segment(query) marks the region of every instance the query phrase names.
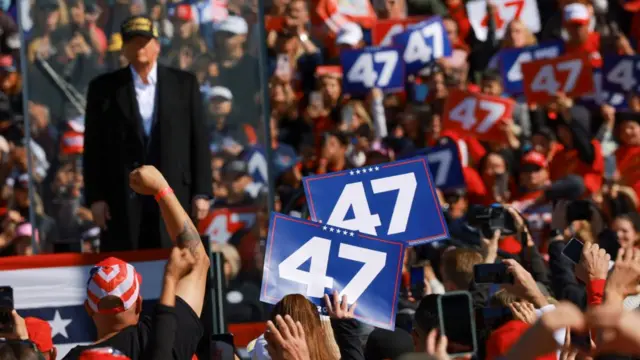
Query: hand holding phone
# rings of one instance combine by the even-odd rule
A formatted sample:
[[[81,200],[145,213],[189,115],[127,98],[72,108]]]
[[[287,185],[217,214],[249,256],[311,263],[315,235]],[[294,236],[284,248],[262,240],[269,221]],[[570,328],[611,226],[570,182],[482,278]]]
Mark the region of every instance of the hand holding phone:
[[[584,244],[576,238],[572,238],[565,246],[561,253],[575,264],[579,264],[583,251]]]
[[[473,354],[477,351],[476,327],[471,295],[466,291],[453,291],[439,296],[437,301],[440,330],[440,334],[447,336],[448,340],[447,353],[452,356],[461,356]]]
[[[478,264],[474,266],[474,282],[477,284],[514,284],[514,279],[512,274],[508,273],[507,269],[507,265],[503,263],[494,263],[492,264]]]

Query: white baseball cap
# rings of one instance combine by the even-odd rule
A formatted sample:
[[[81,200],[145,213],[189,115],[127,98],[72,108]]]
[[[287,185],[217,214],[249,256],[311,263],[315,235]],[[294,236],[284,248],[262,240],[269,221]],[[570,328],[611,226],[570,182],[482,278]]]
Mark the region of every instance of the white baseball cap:
[[[584,25],[589,23],[591,17],[589,13],[588,8],[584,5],[580,3],[572,3],[565,6],[563,10],[563,21],[566,23],[575,23]]]

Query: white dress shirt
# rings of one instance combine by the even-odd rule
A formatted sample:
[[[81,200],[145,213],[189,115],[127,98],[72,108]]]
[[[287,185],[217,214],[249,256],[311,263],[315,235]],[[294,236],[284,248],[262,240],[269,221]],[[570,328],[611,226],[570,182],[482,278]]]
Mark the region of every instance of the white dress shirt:
[[[132,66],[129,67],[132,73],[139,112],[141,118],[144,131],[148,137],[150,134],[153,120],[155,105],[157,78],[157,64],[156,63],[148,74],[147,81],[146,85],[140,76]]]

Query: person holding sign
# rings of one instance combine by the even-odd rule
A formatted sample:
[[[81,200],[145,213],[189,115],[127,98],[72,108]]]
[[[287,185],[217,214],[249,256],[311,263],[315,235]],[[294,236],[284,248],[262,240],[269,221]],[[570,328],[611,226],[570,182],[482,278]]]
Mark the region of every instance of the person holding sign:
[[[589,25],[592,19],[592,13],[586,5],[578,2],[574,2],[565,6],[563,10],[563,25],[566,30],[568,35],[568,39],[565,44],[565,49],[567,54],[575,54],[584,53],[588,54],[591,61],[591,65],[595,68],[600,68],[602,65],[602,58],[600,54],[600,33],[590,31]]]
[[[559,94],[555,103],[561,118],[557,123],[557,131],[559,140],[563,147],[554,157],[550,165],[550,177],[553,182],[569,175],[577,175],[583,177],[588,195],[598,192],[603,183],[604,161],[600,144],[596,139],[590,140],[589,130],[590,126],[590,115],[584,107],[575,106],[572,99],[563,94]]]

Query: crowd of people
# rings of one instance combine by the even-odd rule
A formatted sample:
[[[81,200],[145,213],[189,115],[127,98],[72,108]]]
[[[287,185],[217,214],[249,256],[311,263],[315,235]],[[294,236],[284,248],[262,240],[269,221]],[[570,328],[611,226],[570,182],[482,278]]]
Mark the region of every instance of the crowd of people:
[[[640,334],[634,326],[640,301],[640,162],[640,96],[632,90],[624,95],[624,106],[586,96],[574,97],[558,92],[549,104],[534,104],[505,90],[506,80],[499,70],[501,52],[555,40],[563,43],[564,54],[588,54],[593,69],[601,68],[606,55],[635,55],[640,48],[640,13],[637,1],[567,0],[536,2],[541,28],[536,34],[522,18],[501,25],[500,2],[487,1],[488,27],[486,36],[477,35],[463,0],[382,0],[371,3],[374,19],[391,20],[440,16],[453,51],[408,78],[403,91],[387,92],[373,87],[365,97],[344,92],[340,53],[372,45],[371,22],[348,18],[330,27],[324,1],[274,0],[265,4],[265,33],[261,32],[257,1],[230,0],[197,3],[83,0],[33,0],[22,18],[26,59],[19,59],[14,3],[0,14],[0,183],[4,184],[0,201],[0,251],[3,256],[27,256],[41,253],[98,252],[101,234],[85,201],[82,165],[85,97],[90,80],[103,72],[126,66],[119,27],[128,16],[146,13],[154,22],[162,48],[159,62],[194,73],[199,80],[211,153],[213,210],[250,211],[255,218],[238,227],[225,224],[229,237],[211,246],[224,254],[227,291],[241,292],[242,302],[226,301],[228,322],[268,320],[268,331],[248,347],[254,358],[313,359],[395,359],[416,352],[434,359],[446,359],[447,338],[438,336],[438,296],[454,290],[470,291],[475,310],[498,307],[510,310],[490,323],[477,320],[478,359],[590,358],[640,358]],[[268,224],[267,193],[273,191],[276,211],[307,217],[302,177],[393,161],[423,153],[424,149],[445,143],[456,143],[466,186],[437,189],[452,239],[407,250],[396,331],[377,330],[353,320],[353,311],[334,299],[330,320],[320,316],[302,295],[288,295],[273,310],[258,301]],[[180,286],[204,268],[179,242],[167,265],[163,293],[152,317],[139,317],[137,299],[89,297],[89,309],[98,330],[102,355],[161,359],[173,353],[173,358],[189,359],[203,330],[197,319],[201,311],[204,285]],[[486,141],[445,127],[447,101],[457,89],[516,101],[496,141]],[[519,227],[514,236],[482,233],[471,219],[478,208],[502,203]],[[474,265],[505,261],[515,280],[512,286],[486,286],[474,283]],[[18,326],[12,337],[36,342],[1,346],[0,353],[41,352],[47,359],[56,358],[49,336],[35,336]],[[572,237],[585,243],[578,265],[573,263],[561,252]],[[576,351],[570,333],[590,333],[591,349]],[[425,280],[420,292],[413,290],[409,275],[415,266],[423,267]],[[115,318],[99,313],[102,306],[121,310]],[[24,129],[23,104],[29,113],[30,129]],[[265,146],[272,147],[273,159],[264,160]],[[263,98],[262,81],[268,82],[268,99]],[[102,263],[97,266],[131,266],[123,263]],[[82,359],[83,347],[69,356]],[[22,84],[28,84],[28,95],[23,101]],[[30,131],[31,143],[24,142],[25,131]],[[272,185],[263,169],[272,171]],[[30,209],[35,213],[35,224],[30,223]],[[28,73],[19,72],[22,60]],[[167,230],[176,241],[176,229]],[[195,339],[180,339],[187,332]],[[31,181],[35,194],[28,196]]]

